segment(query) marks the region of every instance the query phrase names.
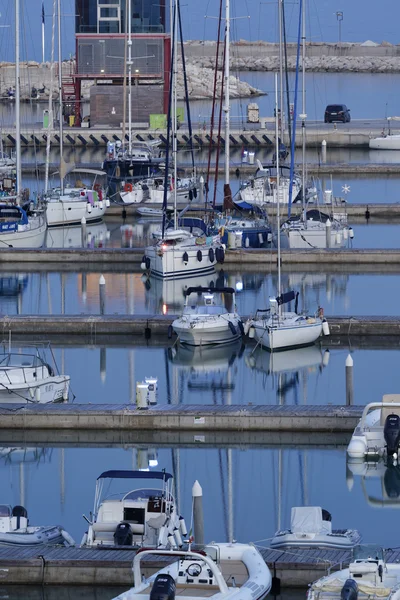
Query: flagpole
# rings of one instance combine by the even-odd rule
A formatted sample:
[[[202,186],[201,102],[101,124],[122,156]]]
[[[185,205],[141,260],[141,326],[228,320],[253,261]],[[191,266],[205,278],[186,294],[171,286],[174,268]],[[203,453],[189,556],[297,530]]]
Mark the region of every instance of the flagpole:
[[[46,62],[45,61],[45,17],[44,0],[42,2],[42,63]]]

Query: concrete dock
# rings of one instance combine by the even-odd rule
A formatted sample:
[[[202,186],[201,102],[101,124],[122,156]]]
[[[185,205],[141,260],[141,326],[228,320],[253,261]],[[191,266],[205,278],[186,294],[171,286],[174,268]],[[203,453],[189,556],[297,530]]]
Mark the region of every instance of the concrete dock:
[[[88,548],[71,547],[65,548],[49,546],[40,548],[16,548],[0,547],[0,584],[39,585],[56,585],[125,586],[125,589],[133,585],[132,562],[136,552],[130,549]],[[344,568],[350,560],[350,553],[344,550],[304,549],[274,550],[264,547],[258,547],[265,561],[280,580],[283,587],[303,587],[333,570]],[[157,559],[146,560],[146,575],[149,575],[166,565],[166,560]],[[387,562],[399,561],[400,555],[399,550],[389,550],[386,555]]]
[[[252,404],[218,406],[212,405],[159,405],[145,410],[136,408],[135,404],[75,404],[71,403],[51,404],[11,404],[2,403],[0,407],[0,429],[14,430],[79,430],[158,431],[189,431],[199,436],[221,431],[260,432],[282,431],[299,432],[352,432],[357,424],[363,410],[363,406],[304,405],[300,406],[250,405]]]

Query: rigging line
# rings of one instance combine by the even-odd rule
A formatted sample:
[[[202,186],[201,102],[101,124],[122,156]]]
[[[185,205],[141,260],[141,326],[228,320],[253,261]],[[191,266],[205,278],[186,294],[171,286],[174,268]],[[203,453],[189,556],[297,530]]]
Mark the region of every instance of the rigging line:
[[[189,98],[187,77],[185,56],[182,30],[182,26],[180,4],[180,0],[177,1],[178,11],[178,20],[179,30],[181,45],[181,51],[183,72],[184,86],[185,100],[187,113],[189,136],[189,150],[191,154],[192,168],[194,174],[195,168],[194,151],[192,135],[193,135],[190,108]]]
[[[305,0],[300,0],[299,5],[299,14],[298,31],[297,46],[296,63],[295,86],[294,108],[293,115],[293,126],[294,128],[292,138],[291,155],[290,174],[289,193],[288,214],[290,218],[292,201],[293,186],[294,164],[294,160],[296,129],[297,106],[298,96],[299,63],[300,59],[300,51],[302,28],[302,2]],[[304,195],[304,189],[303,192]]]
[[[168,105],[167,128],[167,139],[166,150],[165,169],[164,180],[163,203],[162,237],[164,238],[166,222],[166,214],[168,198],[168,188],[169,166],[170,144],[171,131],[172,97],[173,85],[175,85],[174,78],[174,68],[173,68],[175,56],[175,34],[176,4],[174,4],[173,13],[172,45],[171,58],[171,65],[169,85],[169,100]]]
[[[211,115],[210,134],[210,141],[208,151],[208,159],[206,181],[206,190],[205,201],[207,206],[208,202],[209,186],[210,175],[211,157],[213,142],[214,116],[215,117],[216,92],[218,76],[218,65],[220,42],[221,25],[222,17],[222,0],[220,0],[217,37],[216,54],[215,67],[214,71],[213,94]]]
[[[221,80],[221,94],[220,98],[219,121],[218,125],[217,148],[216,161],[215,170],[214,185],[213,204],[213,208],[215,211],[217,186],[218,182],[218,177],[219,161],[221,149],[221,139],[222,117],[223,104],[224,90],[224,81],[225,79],[222,75]],[[225,40],[223,55],[223,65],[225,62],[225,54],[226,38]],[[225,140],[225,145],[229,144],[229,140]],[[225,199],[225,187],[223,197]]]

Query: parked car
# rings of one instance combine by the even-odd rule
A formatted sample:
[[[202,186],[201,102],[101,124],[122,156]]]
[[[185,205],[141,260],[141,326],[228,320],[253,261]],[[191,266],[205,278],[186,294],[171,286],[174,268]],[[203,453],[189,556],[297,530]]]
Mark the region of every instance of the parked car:
[[[350,122],[351,119],[350,114],[350,109],[344,104],[334,104],[332,105],[328,105],[325,110],[324,121],[326,123],[330,123],[335,121],[339,121],[344,123],[346,122]]]

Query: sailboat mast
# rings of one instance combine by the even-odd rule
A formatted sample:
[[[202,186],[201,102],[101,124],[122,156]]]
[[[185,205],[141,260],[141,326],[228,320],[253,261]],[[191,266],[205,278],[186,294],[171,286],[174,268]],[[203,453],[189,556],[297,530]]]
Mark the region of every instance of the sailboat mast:
[[[172,83],[173,87],[172,92],[172,139],[173,165],[174,178],[173,187],[174,209],[174,226],[176,230],[178,226],[177,209],[177,71],[177,52],[178,46],[177,42],[178,38],[178,23],[177,12],[179,0],[175,0],[174,6],[174,10],[173,25],[174,23],[173,38],[174,49],[173,56],[173,62],[172,66],[173,72]]]
[[[230,97],[229,93],[230,63],[230,0],[226,0],[225,5],[225,18],[226,22],[225,27],[225,47],[224,84],[224,108],[223,108],[225,115],[225,184],[229,185],[230,180],[229,175],[230,153]]]
[[[128,0],[128,40],[127,44],[128,48],[128,135],[129,139],[128,144],[128,151],[130,158],[132,155],[132,38],[131,27],[132,23],[131,10],[131,0]]]
[[[280,178],[279,143],[279,134],[278,101],[278,74],[275,72],[275,141],[276,163],[276,184],[277,206],[277,235],[278,281],[278,297],[281,293],[281,253],[280,230]],[[279,316],[281,313],[281,305],[278,306]]]
[[[58,36],[58,71],[59,105],[59,134],[60,142],[59,140],[60,148],[60,182],[61,196],[63,193],[63,184],[64,170],[62,166],[63,164],[63,115],[62,92],[62,65],[61,42],[61,0],[58,0],[57,6]]]
[[[17,175],[16,180],[16,187],[17,205],[20,201],[22,173],[21,162],[21,147],[20,124],[20,30],[20,0],[15,0],[15,107],[16,129],[16,171]]]
[[[302,8],[301,6],[302,14],[302,113],[300,116],[302,120],[302,194],[303,216],[305,229],[307,228],[306,209],[306,177],[305,173],[306,165],[306,157],[305,153],[306,147],[306,105],[305,78],[305,67],[306,45],[306,31],[305,14],[306,0],[302,0]]]
[[[284,112],[283,105],[284,107],[283,94],[283,42],[282,38],[283,26],[283,17],[282,19],[283,11],[283,0],[278,0],[278,12],[279,34],[279,58],[280,80],[280,136],[283,143],[284,124],[284,120],[283,116]]]

